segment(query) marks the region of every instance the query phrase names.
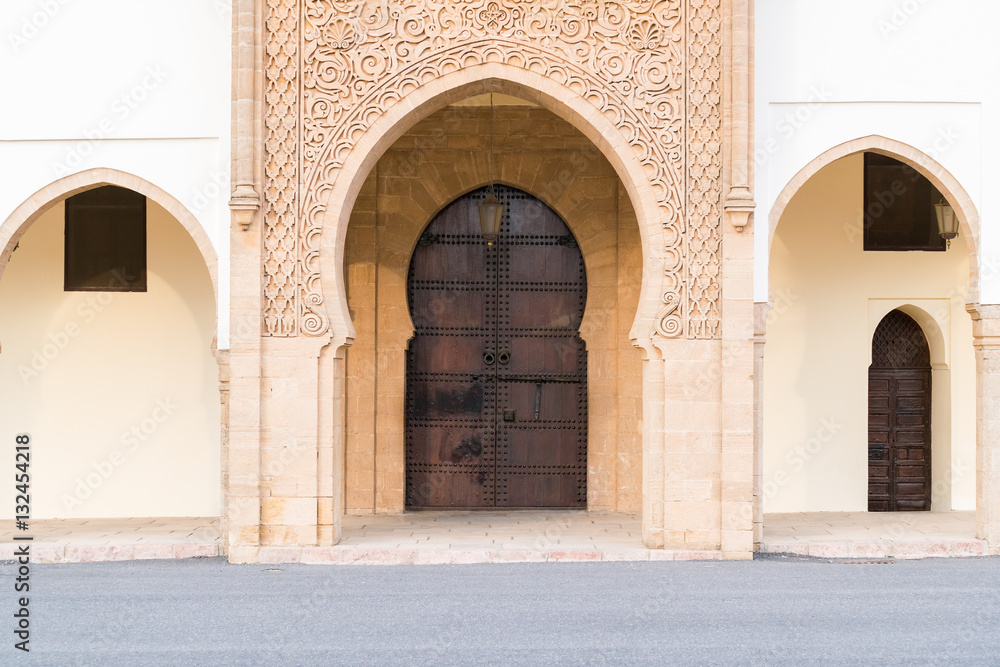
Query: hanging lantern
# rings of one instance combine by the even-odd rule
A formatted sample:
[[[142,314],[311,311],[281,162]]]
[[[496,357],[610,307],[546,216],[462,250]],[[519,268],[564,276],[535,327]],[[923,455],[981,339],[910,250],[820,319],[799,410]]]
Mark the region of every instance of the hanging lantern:
[[[959,220],[955,213],[953,208],[946,200],[942,198],[941,202],[935,205],[939,235],[947,241],[949,247],[952,239],[958,236],[959,232]]]
[[[481,227],[481,235],[486,240],[488,245],[493,245],[496,241],[498,237],[504,209],[503,205],[496,196],[491,185],[486,196],[478,205]]]

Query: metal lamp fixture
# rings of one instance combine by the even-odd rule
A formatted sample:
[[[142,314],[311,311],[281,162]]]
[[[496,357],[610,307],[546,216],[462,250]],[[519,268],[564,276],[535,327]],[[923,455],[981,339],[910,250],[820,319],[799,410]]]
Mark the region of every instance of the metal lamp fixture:
[[[490,123],[490,142],[489,167],[490,183],[487,190],[487,195],[478,206],[481,226],[481,235],[486,241],[488,245],[492,246],[498,238],[501,225],[504,207],[495,194],[493,176],[494,114],[493,97],[491,92],[490,97],[491,118]]]
[[[939,235],[946,240],[949,248],[952,239],[958,236],[959,232],[959,220],[954,211],[953,207],[943,198],[935,206]]]

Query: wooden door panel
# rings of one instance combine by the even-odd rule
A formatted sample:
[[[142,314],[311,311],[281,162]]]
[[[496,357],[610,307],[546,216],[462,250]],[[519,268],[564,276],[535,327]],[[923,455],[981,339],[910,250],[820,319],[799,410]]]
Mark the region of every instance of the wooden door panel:
[[[895,427],[898,429],[910,429],[921,430],[925,428],[927,424],[927,416],[922,411],[918,413],[906,414],[901,414],[897,413],[895,416]]]
[[[447,380],[415,380],[410,383],[410,396],[409,415],[413,420],[484,420],[485,392],[490,383],[477,379],[465,379]]]
[[[913,511],[929,511],[924,500],[923,499],[917,500],[905,498],[897,498],[894,503],[894,509],[888,511],[904,512]]]
[[[410,427],[410,436],[413,447],[407,458],[407,463],[420,466],[432,465],[450,469],[464,468],[475,466],[477,470],[486,465],[492,470],[492,460],[494,456],[492,441],[492,429],[473,425],[463,426],[449,425],[415,424]]]
[[[493,507],[495,503],[493,492],[494,482],[491,471],[465,471],[451,472],[429,471],[408,471],[407,498],[407,506],[413,508],[458,509],[472,509]]]
[[[484,280],[488,268],[486,259],[488,251],[484,244],[462,243],[458,241],[448,242],[441,240],[441,236],[435,234],[430,237],[424,236],[426,246],[418,246],[420,252],[415,253],[412,262],[412,279],[418,281],[468,281],[474,283]],[[433,237],[434,243],[430,242]]]
[[[875,395],[869,394],[869,414],[889,414],[891,408],[890,403],[890,397],[886,395]]]
[[[506,209],[499,242],[488,248],[479,236],[477,205],[483,193],[473,193],[447,206],[425,231],[414,253],[408,281],[409,308],[416,331],[407,356],[407,506],[411,508],[542,507],[586,507],[586,351],[578,333],[587,295],[583,257],[565,224],[548,208],[524,193],[508,188],[497,188]]]
[[[897,461],[924,461],[926,457],[926,453],[922,447],[907,448],[897,447]]]
[[[440,374],[444,373],[478,375],[490,370],[484,359],[484,349],[494,346],[491,341],[474,336],[423,335],[415,337],[411,343],[410,357],[413,361],[413,370],[417,372]]]
[[[919,325],[903,313],[892,311],[880,324],[873,339],[872,364],[869,371],[869,511],[927,511],[931,509],[930,429],[931,401],[931,371],[929,365],[929,351]]]
[[[910,395],[898,396],[897,394],[895,405],[896,411],[905,411],[922,412],[924,409],[924,397],[921,395]]]
[[[551,239],[533,237],[523,242],[510,246],[508,255],[510,264],[509,273],[511,280],[515,285],[523,283],[532,286],[542,283],[553,285],[561,285],[575,288],[579,286],[578,277],[579,269],[578,264],[579,250],[575,247],[555,245]]]
[[[497,465],[511,470],[515,467],[563,467],[572,468],[577,465],[577,449],[580,444],[580,432],[554,425],[547,428],[529,425],[514,424],[503,427],[508,436],[506,449],[499,455],[504,458]],[[553,470],[548,472],[559,473]]]
[[[914,447],[916,446],[923,447],[926,440],[926,429],[912,430],[895,429],[895,445],[898,447]]]
[[[579,328],[581,316],[578,307],[581,297],[579,290],[563,289],[556,289],[552,291],[511,290],[508,294],[508,300],[505,304],[509,309],[509,327],[514,330],[524,329],[573,330]]]
[[[539,500],[543,501],[546,507],[586,507],[585,484],[585,476],[575,476],[534,471],[530,473],[511,473],[506,480],[506,497],[502,500],[498,498],[498,506],[510,508],[534,508],[540,506]]]
[[[908,374],[900,373],[901,377],[897,379],[896,391],[898,395],[911,395],[919,397],[923,396],[927,389],[928,381],[926,378],[918,377],[907,377]]]
[[[415,329],[449,328],[485,330],[487,326],[488,306],[486,296],[481,290],[459,289],[438,289],[429,287],[422,290],[422,300],[419,307],[411,309],[411,317]]]
[[[498,194],[508,209],[508,215],[505,221],[505,230],[508,234],[508,242],[517,243],[522,237],[552,237],[552,240],[564,237],[571,234],[562,219],[542,202],[528,194],[511,188],[498,188]]]
[[[556,421],[561,422],[577,421],[580,417],[580,404],[587,398],[581,395],[581,386],[574,382],[544,382],[540,376],[539,381],[507,382],[506,387],[508,398],[506,408],[515,411],[518,424]]]
[[[890,381],[889,378],[876,375],[869,375],[869,392],[876,392],[884,394],[888,394]]]
[[[541,375],[578,376],[581,365],[585,363],[585,353],[582,342],[579,338],[560,337],[520,336],[510,333],[505,345],[510,351],[510,360],[501,373],[534,377]]]

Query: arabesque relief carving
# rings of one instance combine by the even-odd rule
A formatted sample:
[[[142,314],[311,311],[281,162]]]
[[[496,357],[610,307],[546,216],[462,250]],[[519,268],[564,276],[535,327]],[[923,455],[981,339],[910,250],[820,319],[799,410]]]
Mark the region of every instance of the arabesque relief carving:
[[[610,119],[634,149],[657,198],[663,230],[662,308],[655,321],[655,336],[709,338],[718,337],[721,218],[721,0],[584,0],[573,3],[551,0],[405,0],[266,0],[265,178],[264,257],[265,334],[275,336],[320,335],[329,330],[319,274],[321,219],[327,197],[354,145],[372,124],[413,90],[454,70],[486,62],[502,62],[536,72],[577,93]]]

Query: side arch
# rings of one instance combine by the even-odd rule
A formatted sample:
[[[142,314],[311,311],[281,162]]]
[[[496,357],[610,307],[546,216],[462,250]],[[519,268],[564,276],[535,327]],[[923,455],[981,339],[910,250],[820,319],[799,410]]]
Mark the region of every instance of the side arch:
[[[218,275],[218,255],[203,226],[187,208],[174,197],[159,187],[135,175],[109,168],[95,168],[73,174],[55,181],[37,191],[10,214],[0,227],[0,280],[15,246],[31,225],[46,212],[61,201],[75,194],[106,185],[112,185],[130,189],[151,199],[168,211],[186,230],[196,244],[210,274],[217,311],[219,294]]]
[[[970,196],[956,178],[936,160],[913,146],[879,135],[871,135],[846,142],[830,149],[814,159],[799,171],[782,190],[769,214],[768,221],[768,250],[769,256],[776,229],[787,206],[803,185],[819,171],[836,160],[858,153],[871,152],[891,157],[907,164],[927,178],[943,194],[954,208],[961,222],[961,232],[968,244],[970,260],[970,286],[966,299],[967,303],[979,303],[979,282],[978,247],[980,228],[979,214]]]
[[[536,103],[570,123],[590,140],[613,166],[630,197],[638,219],[645,266],[639,304],[630,336],[635,344],[648,350],[654,321],[661,308],[659,274],[653,267],[662,264],[665,256],[664,231],[658,199],[636,153],[609,118],[577,93],[539,74],[502,63],[487,63],[444,75],[414,90],[371,125],[347,157],[332,187],[327,191],[320,256],[323,296],[328,312],[334,347],[348,344],[356,336],[349,314],[343,272],[337,269],[343,264],[346,236],[351,214],[364,181],[378,160],[395,141],[418,122],[438,109],[476,94],[492,92],[510,95]]]

